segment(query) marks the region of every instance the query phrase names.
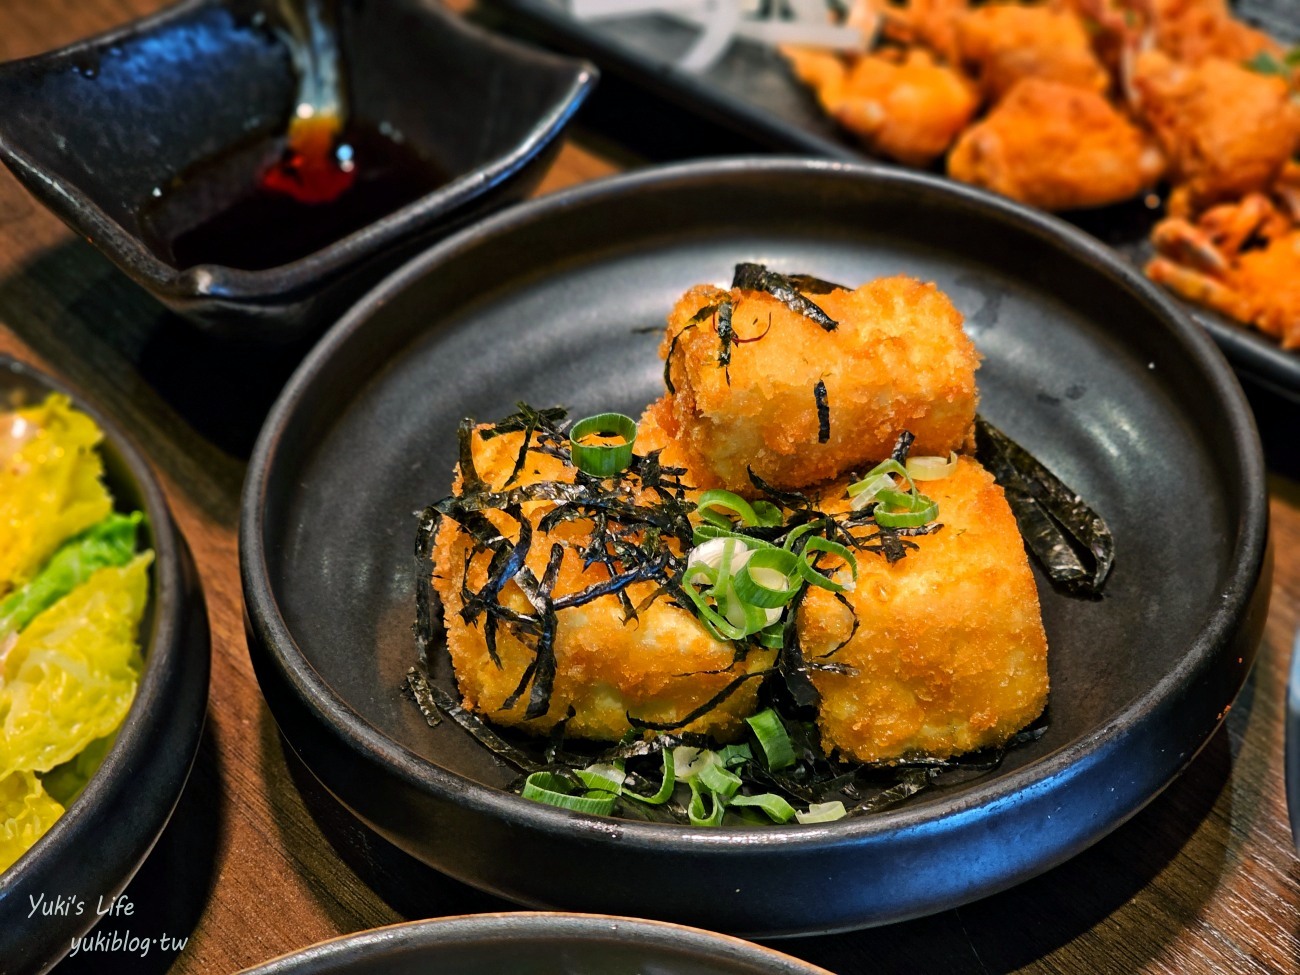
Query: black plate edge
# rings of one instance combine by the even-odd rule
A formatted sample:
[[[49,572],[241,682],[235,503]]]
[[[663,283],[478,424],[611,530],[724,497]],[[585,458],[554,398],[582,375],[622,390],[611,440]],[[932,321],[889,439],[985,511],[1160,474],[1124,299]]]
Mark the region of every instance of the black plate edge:
[[[1141,741],[1161,772],[1154,792],[1135,788],[1121,800],[1131,817],[1195,756],[1180,748],[1179,738],[1204,743],[1221,721],[1253,662],[1268,600],[1267,500],[1262,452],[1252,416],[1239,386],[1218,349],[1168,297],[1096,239],[1047,214],[938,177],[888,166],[778,157],[691,162],[597,181],[502,213],[446,241],[390,276],[332,328],[295,374],[272,411],[251,460],[245,487],[240,535],[241,568],[258,673],[280,683],[267,697],[286,693],[299,701],[337,745],[371,762],[385,763],[410,788],[446,790],[460,806],[500,814],[509,811],[513,822],[546,837],[580,830],[593,834],[611,831],[608,822],[541,806],[479,786],[471,786],[385,738],[332,692],[298,650],[275,605],[260,544],[266,484],[278,441],[316,371],[347,342],[370,311],[448,255],[473,244],[475,238],[505,231],[516,221],[543,218],[547,212],[644,185],[759,170],[777,173],[788,167],[842,177],[858,174],[956,196],[968,207],[994,213],[1044,237],[1057,238],[1089,262],[1106,267],[1123,285],[1144,293],[1211,381],[1206,391],[1222,404],[1224,421],[1232,431],[1243,476],[1241,522],[1232,575],[1222,601],[1178,668],[1093,736],[950,804],[946,815],[931,823],[932,806],[920,813],[904,808],[850,823],[767,832],[760,837],[734,830],[702,830],[618,821],[616,829],[624,845],[664,847],[664,829],[682,849],[727,858],[757,844],[803,855],[832,854],[836,845],[880,843],[885,836],[954,829],[974,808],[1018,803],[1017,794],[1036,781],[1039,786],[1027,803],[1041,803],[1045,815],[1053,809],[1042,794],[1076,776],[1093,774],[1126,735],[1140,740],[1158,715],[1181,732]],[[1203,726],[1158,700],[1171,686],[1184,682],[1209,690],[1221,704],[1217,717]],[[1101,836],[1104,830],[1050,862],[1006,879],[1003,888],[1064,860]],[[1212,648],[1231,645],[1237,651],[1236,664],[1219,666]],[[920,905],[897,920],[930,912],[936,905]],[[988,887],[970,895],[970,899],[994,892]]]
[[[699,957],[748,963],[774,975],[834,975],[826,970],[780,952],[722,934],[668,922],[594,914],[543,912],[505,912],[454,916],[394,924],[322,942],[247,970],[239,975],[328,975],[351,963],[385,955],[396,950],[406,951],[507,940],[528,942],[532,938],[602,940],[618,939],[670,950],[688,949]]]

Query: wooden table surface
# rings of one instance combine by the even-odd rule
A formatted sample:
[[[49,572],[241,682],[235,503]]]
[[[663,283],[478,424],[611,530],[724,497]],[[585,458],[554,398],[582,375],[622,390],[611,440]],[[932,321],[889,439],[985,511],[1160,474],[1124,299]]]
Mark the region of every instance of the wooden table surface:
[[[326,938],[407,919],[507,908],[408,858],[350,817],[286,751],[254,680],[244,639],[236,546],[239,493],[248,446],[288,363],[260,361],[207,344],[178,323],[28,197],[7,173],[0,173],[0,351],[37,364],[70,381],[136,437],[151,459],[195,556],[206,592],[212,635],[212,677],[207,726],[196,767],[171,824],[129,890],[135,933],[188,938],[184,951],[69,960],[58,972],[230,973]],[[1068,863],[1007,893],[926,919],[851,935],[781,942],[778,947],[839,973],[1146,972],[1300,972],[1300,868],[1287,825],[1283,780],[1283,721],[1287,667],[1300,612],[1300,485],[1276,471],[1296,468],[1297,412],[1261,395],[1254,400],[1270,449],[1272,526],[1276,565],[1271,610],[1254,674],[1227,721],[1183,776],[1127,825]],[[0,0],[0,60],[37,53],[126,21],[159,5],[155,0]],[[541,192],[611,173],[617,164],[569,143]]]

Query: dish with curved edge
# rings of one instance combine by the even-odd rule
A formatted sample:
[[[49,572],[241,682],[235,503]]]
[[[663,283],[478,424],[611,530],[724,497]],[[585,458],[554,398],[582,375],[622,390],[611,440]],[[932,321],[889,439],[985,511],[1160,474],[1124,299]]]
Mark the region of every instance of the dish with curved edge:
[[[291,49],[270,25],[278,5],[268,0],[186,0],[154,15],[58,51],[0,66],[0,159],[37,198],[164,304],[217,335],[270,345],[301,338],[399,264],[456,226],[526,195],[550,165],[560,132],[596,82],[590,64],[539,51],[476,29],[434,3],[415,0],[338,5],[351,114],[392,131],[449,178],[443,185],[303,258],[262,270],[244,270],[213,263],[184,267],[149,241],[148,216],[157,196],[204,161],[236,158],[283,136],[298,96]],[[213,205],[229,205],[232,188],[221,183],[182,195],[166,221],[183,232],[214,217]]]
[[[671,972],[675,975],[830,975],[823,969],[757,945],[694,928],[645,920],[607,916],[520,912],[453,917],[395,925],[325,942],[246,971],[244,975],[418,975],[428,972],[455,972],[459,975],[551,975],[562,970],[566,975],[639,975],[652,972]]]
[[[146,462],[118,428],[55,381],[12,359],[0,356],[0,406],[5,409],[41,402],[50,392],[64,393],[102,429],[106,482],[120,511],[144,511],[141,546],[154,549],[150,597],[140,633],[145,664],[133,703],[104,762],[83,791],[43,837],[9,869],[0,874],[0,957],[6,974],[44,973],[70,950],[71,939],[87,932],[100,918],[92,908],[100,897],[106,903],[127,885],[167,823],[184,786],[197,750],[205,716],[209,670],[209,632],[203,598],[188,548],[173,523],[164,496]],[[84,911],[32,916],[32,900],[44,894],[46,898],[82,898]]]
[[[743,159],[674,166],[592,184],[519,207],[449,239],[384,282],[333,328],[288,384],[261,434],[246,480],[240,545],[253,665],[284,736],[316,776],[360,818],[413,855],[464,881],[525,904],[656,917],[762,936],[854,929],[934,912],[1002,889],[1065,860],[1129,818],[1184,768],[1220,722],[1252,663],[1267,603],[1266,497],[1259,441],[1239,387],[1215,348],[1160,292],[1095,241],[1052,218],[932,177],[871,166],[785,159]],[[997,771],[879,814],[816,826],[706,829],[588,817],[529,802],[504,789],[513,775],[448,720],[431,730],[399,687],[413,660],[414,513],[445,485],[455,459],[459,419],[507,415],[515,402],[562,403],[578,416],[611,409],[634,415],[662,389],[657,329],[677,295],[702,279],[724,280],[745,259],[837,280],[861,280],[902,270],[934,282],[958,304],[981,355],[982,413],[1037,456],[1106,518],[1116,538],[1116,565],[1101,601],[1076,600],[1039,585],[1051,653],[1050,727],[1038,741],[1012,751]]]

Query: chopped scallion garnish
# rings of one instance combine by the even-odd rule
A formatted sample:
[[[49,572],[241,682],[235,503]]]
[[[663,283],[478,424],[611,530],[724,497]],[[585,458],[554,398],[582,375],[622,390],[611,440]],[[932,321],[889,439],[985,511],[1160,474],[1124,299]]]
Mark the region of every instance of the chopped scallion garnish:
[[[795,817],[800,824],[812,824],[829,822],[844,818],[848,814],[843,802],[839,800],[811,804],[806,812],[796,812]]]
[[[795,764],[796,758],[789,735],[777,712],[773,708],[768,708],[746,719],[764,753],[769,771],[779,771]]]
[[[906,469],[911,478],[915,481],[936,480],[947,478],[957,467],[957,456],[955,452],[951,452],[947,458],[935,456],[925,456],[909,457],[906,463]]]
[[[573,464],[585,473],[598,477],[609,477],[626,469],[631,464],[637,433],[636,421],[620,413],[603,413],[578,421],[570,431],[570,451]],[[622,443],[606,444],[590,444],[582,442],[590,437],[611,438],[621,438]]]
[[[738,795],[731,799],[729,805],[733,807],[749,807],[761,809],[773,822],[780,824],[786,823],[797,816],[797,812],[789,802],[775,793],[764,793],[756,795]]]
[[[548,771],[539,771],[531,774],[525,779],[522,797],[572,811],[601,816],[610,815],[619,796],[615,793],[602,790],[592,790],[580,795],[573,793],[573,784],[563,776]]]

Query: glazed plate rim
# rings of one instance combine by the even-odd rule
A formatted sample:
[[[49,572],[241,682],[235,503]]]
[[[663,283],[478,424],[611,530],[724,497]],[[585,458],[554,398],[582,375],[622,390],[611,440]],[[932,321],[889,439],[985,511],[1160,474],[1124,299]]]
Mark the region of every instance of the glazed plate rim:
[[[345,964],[384,957],[386,948],[433,950],[449,943],[458,943],[457,936],[468,939],[498,936],[535,938],[560,934],[587,940],[611,925],[651,937],[672,935],[676,945],[688,944],[695,958],[705,958],[702,952],[729,949],[740,956],[742,961],[768,966],[770,971],[784,975],[834,975],[829,971],[771,948],[728,935],[678,923],[657,920],[591,913],[548,911],[505,911],[421,919],[391,924],[329,939],[278,957],[246,970],[240,975],[296,975],[303,967],[323,962],[333,970],[335,962]]]

